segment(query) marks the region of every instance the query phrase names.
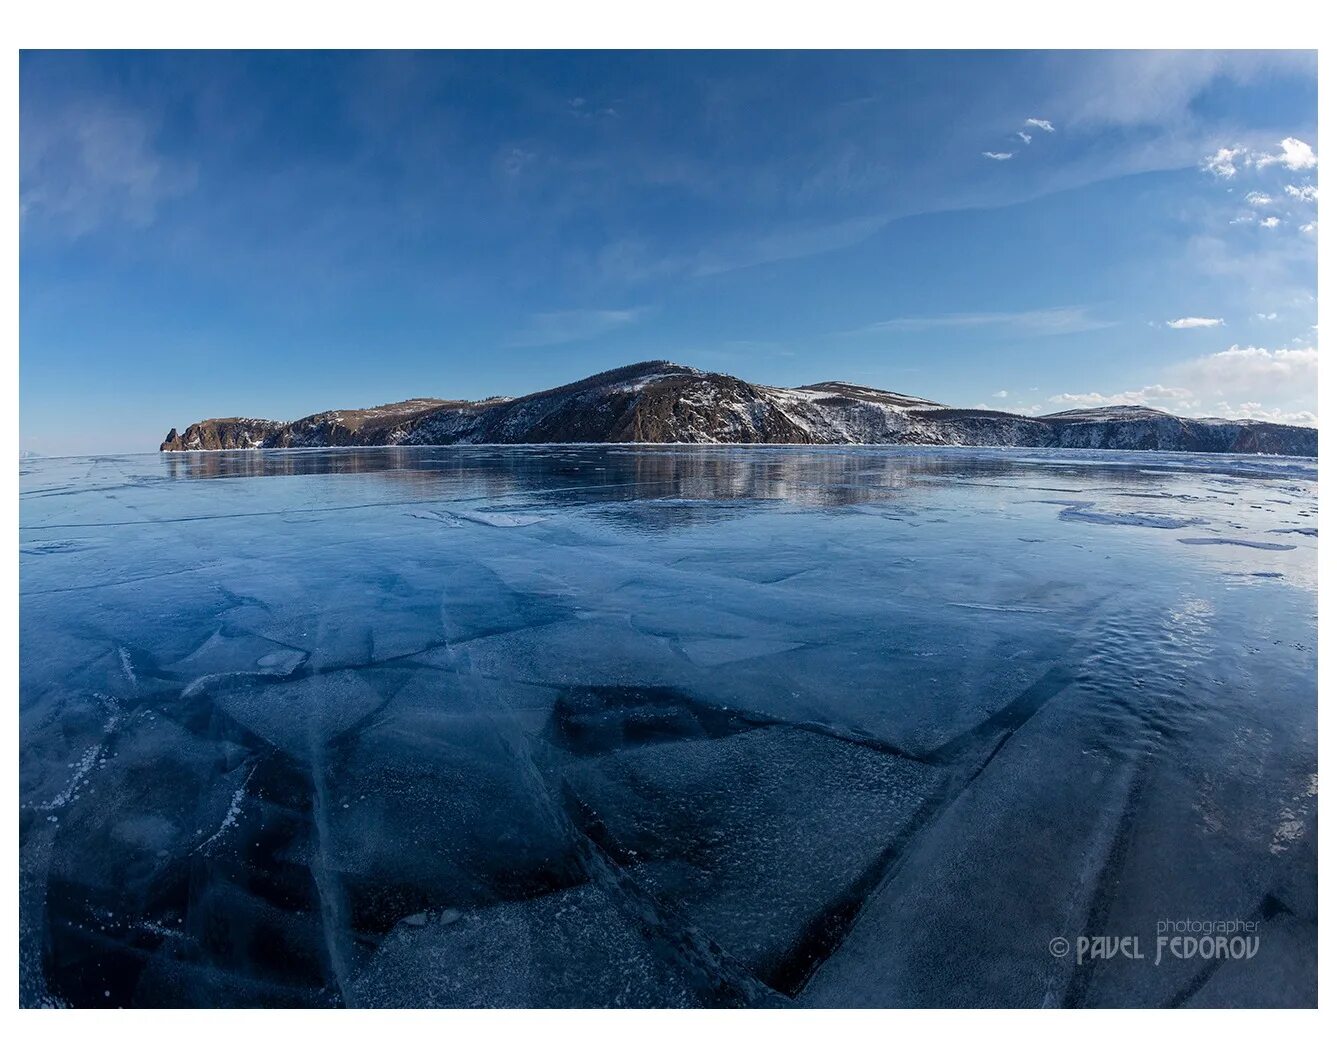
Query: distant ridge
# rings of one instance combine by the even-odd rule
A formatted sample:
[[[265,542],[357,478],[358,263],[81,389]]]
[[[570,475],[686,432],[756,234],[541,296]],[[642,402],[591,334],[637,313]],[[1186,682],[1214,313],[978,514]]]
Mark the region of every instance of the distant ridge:
[[[1249,420],[1192,419],[1138,406],[1075,409],[1036,418],[989,410],[952,408],[923,398],[833,380],[794,388],[766,386],[661,360],[632,364],[528,396],[471,401],[418,398],[367,409],[320,412],[289,423],[242,417],[208,419],[168,433],[160,451],[401,445],[577,443],[812,444],[907,444],[1081,448],[1251,453],[1317,456],[1316,429]]]

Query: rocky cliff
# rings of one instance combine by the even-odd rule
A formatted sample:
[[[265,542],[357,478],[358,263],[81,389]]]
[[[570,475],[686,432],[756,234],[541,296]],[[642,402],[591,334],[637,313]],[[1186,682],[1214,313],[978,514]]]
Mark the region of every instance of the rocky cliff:
[[[825,382],[794,388],[768,386],[655,360],[610,371],[558,388],[516,398],[497,397],[473,402],[421,398],[369,409],[323,412],[290,422],[242,418],[209,419],[168,434],[161,451],[436,444],[629,443],[904,444],[1092,448],[1317,455],[1317,430],[1256,421],[1183,418],[1145,407],[1078,409],[1041,417],[949,407],[921,398],[839,382]]]

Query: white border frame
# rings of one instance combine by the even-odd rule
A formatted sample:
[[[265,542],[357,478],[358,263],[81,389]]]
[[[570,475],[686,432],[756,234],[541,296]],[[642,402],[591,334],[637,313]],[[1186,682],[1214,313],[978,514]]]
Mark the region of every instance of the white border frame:
[[[214,5],[148,0],[68,1],[10,9],[6,38],[5,174],[11,206],[3,214],[11,251],[6,258],[3,426],[12,459],[18,451],[18,52],[20,48],[440,47],[445,48],[783,48],[1320,48],[1320,114],[1332,115],[1331,72],[1320,42],[1320,6],[1312,0],[1266,8],[1255,3],[1123,0],[1109,7],[1042,0],[892,6],[833,0],[818,5],[690,0],[655,5],[591,0],[544,3],[528,0],[467,8],[392,0],[367,5],[246,0]],[[1,972],[11,1007],[10,1046],[23,1053],[58,1051],[234,1057],[236,1051],[364,1053],[425,1049],[474,1053],[530,1048],[543,1053],[682,1055],[684,1048],[748,1054],[924,1050],[973,1046],[987,1051],[1125,1055],[1149,1045],[1156,1053],[1249,1054],[1315,1048],[1324,1014],[1311,1012],[822,1012],[412,1012],[18,1011],[17,1006],[17,814],[13,802],[3,817],[6,865],[2,881],[7,955]],[[4,567],[4,701],[10,705],[4,766],[11,797],[17,789],[18,573],[17,488],[5,493],[12,558]],[[1329,611],[1331,564],[1320,549],[1320,658],[1334,658]],[[1320,664],[1319,709],[1327,717],[1332,683],[1327,664]],[[1329,950],[1335,908],[1320,915],[1320,953]],[[1320,227],[1319,303],[1325,306],[1331,285],[1321,265],[1325,228]],[[1327,829],[1320,829],[1320,883],[1329,876]],[[1319,407],[1333,409],[1328,372],[1321,371]],[[1327,979],[1320,973],[1320,1009],[1331,1006]],[[1334,455],[1325,429],[1320,436],[1321,462]],[[1325,759],[1332,723],[1322,723],[1320,757]]]

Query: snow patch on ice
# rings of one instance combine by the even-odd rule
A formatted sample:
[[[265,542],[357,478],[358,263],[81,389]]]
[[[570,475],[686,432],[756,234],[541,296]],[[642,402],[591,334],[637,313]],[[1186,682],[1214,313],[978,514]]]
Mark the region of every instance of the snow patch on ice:
[[[1129,512],[1111,512],[1092,510],[1085,506],[1074,506],[1063,509],[1059,516],[1062,520],[1087,522],[1096,524],[1134,526],[1167,529],[1180,529],[1195,525],[1205,524],[1205,519],[1194,517],[1183,518],[1156,514]]]
[[[1255,541],[1223,537],[1195,537],[1191,538],[1179,538],[1179,542],[1190,545],[1231,545],[1262,550],[1275,551],[1286,551],[1295,550],[1297,545]]]
[[[122,669],[129,683],[133,686],[137,686],[138,682],[131,660],[129,653],[124,646],[119,646],[118,650]]]

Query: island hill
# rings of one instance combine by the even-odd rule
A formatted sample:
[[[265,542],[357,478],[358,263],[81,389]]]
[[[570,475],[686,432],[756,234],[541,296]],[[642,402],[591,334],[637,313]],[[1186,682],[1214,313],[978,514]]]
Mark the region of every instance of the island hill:
[[[900,444],[1154,450],[1317,456],[1317,430],[1262,421],[1184,418],[1137,405],[1079,409],[1037,417],[976,409],[952,408],[930,400],[841,382],[824,382],[792,388],[770,386],[662,361],[650,361],[609,371],[560,387],[521,397],[497,397],[479,401],[416,399],[361,410],[323,411],[288,423],[246,417],[208,419],[168,433],[160,451],[409,445],[579,443],[806,444]]]

